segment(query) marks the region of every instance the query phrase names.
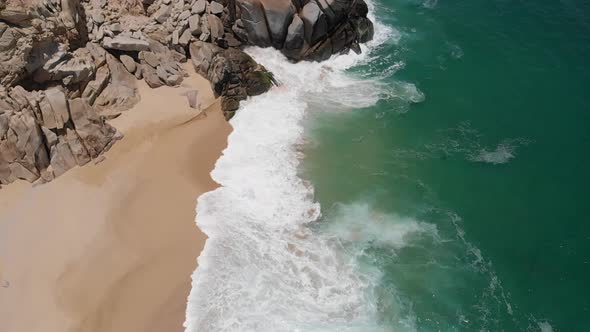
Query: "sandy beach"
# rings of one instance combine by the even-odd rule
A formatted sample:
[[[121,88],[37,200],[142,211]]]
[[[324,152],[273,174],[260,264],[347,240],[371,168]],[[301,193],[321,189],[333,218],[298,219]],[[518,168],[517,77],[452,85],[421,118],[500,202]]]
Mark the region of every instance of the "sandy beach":
[[[196,266],[196,260],[206,238],[195,225],[195,205],[197,196],[216,187],[216,183],[208,176],[225,145],[231,128],[223,118],[218,100],[214,98],[208,82],[190,69],[191,76],[178,88],[163,87],[153,90],[142,81],[138,82],[142,101],[110,123],[126,135],[106,154],[103,162],[73,169],[50,183],[34,187],[24,182],[15,183],[0,189],[0,330],[8,332],[57,332],[82,331],[86,332],[183,331],[187,295],[190,289],[190,276]],[[187,98],[181,94],[189,89],[198,89],[200,101],[205,109],[202,113],[188,107]]]

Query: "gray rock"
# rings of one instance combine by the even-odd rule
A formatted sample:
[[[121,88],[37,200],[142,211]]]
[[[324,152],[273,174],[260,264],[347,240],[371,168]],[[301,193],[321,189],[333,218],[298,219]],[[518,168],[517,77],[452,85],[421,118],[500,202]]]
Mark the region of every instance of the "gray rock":
[[[65,137],[71,152],[78,166],[82,166],[88,163],[91,159],[88,152],[81,139],[76,132],[76,131],[68,128],[67,131],[66,137]]]
[[[143,65],[139,64],[136,64],[136,70],[134,74],[135,74],[136,79],[141,80],[143,77]]]
[[[14,25],[21,26],[25,25],[32,18],[31,15],[25,8],[10,7],[8,8],[3,8],[0,12],[0,19],[4,21]]]
[[[142,51],[149,50],[149,44],[147,41],[119,35],[113,38],[105,37],[102,42],[102,45],[104,48],[125,51]]]
[[[163,84],[155,70],[151,67],[147,66],[143,66],[143,77],[146,83],[152,88],[156,88],[162,86]]]
[[[43,96],[41,100],[40,99],[38,104],[43,123],[47,127],[51,129],[63,128],[63,123],[60,124],[56,118],[52,108],[47,99]]]
[[[166,84],[170,86],[176,86],[181,84],[183,80],[183,79],[181,76],[177,75],[171,75],[166,78]]]
[[[16,46],[17,40],[17,36],[13,31],[13,29],[5,29],[0,35],[0,52],[1,52],[12,49]]]
[[[307,42],[311,45],[315,44],[320,38],[326,35],[328,30],[327,21],[325,16],[319,7],[314,1],[309,1],[303,8],[300,14],[305,26],[305,38]]]
[[[170,74],[166,71],[163,65],[161,65],[156,68],[156,73],[160,79],[161,81],[166,82],[167,79]]]
[[[223,39],[227,41],[227,45],[230,47],[239,47],[241,44],[241,42],[232,35],[234,34],[229,33],[225,33]]]
[[[69,101],[70,110],[72,119],[77,134],[82,141],[87,151],[90,158],[97,158],[116,138],[117,130],[100,119],[94,108],[92,108],[84,98],[76,98]]]
[[[239,3],[241,11],[241,20],[248,35],[249,42],[260,47],[266,47],[271,46],[271,41],[266,22],[264,11],[261,5],[258,1],[243,1]]]
[[[89,38],[94,41],[99,41],[103,39],[104,37],[104,28],[103,30],[102,27],[95,33],[94,38]]]
[[[121,55],[120,59],[123,64],[125,67],[130,73],[134,73],[136,69],[136,64],[134,60],[130,56],[126,55]]]
[[[201,33],[200,20],[200,16],[197,15],[193,15],[188,19],[189,27],[190,32],[195,36],[199,36]]]
[[[84,90],[82,94],[83,97],[88,99],[88,101],[92,106],[96,99],[106,87],[109,81],[110,77],[110,72],[108,66],[102,66],[96,71],[95,79],[89,82]]]
[[[196,41],[190,44],[189,50],[194,69],[198,73],[203,77],[207,77],[208,71],[213,57],[222,51],[220,47],[207,43],[200,41]]]
[[[185,20],[191,16],[191,12],[188,10],[183,11],[180,15],[179,14],[178,20],[182,21]]]
[[[120,33],[124,30],[123,29],[120,23],[114,23],[109,26],[109,30],[116,34],[116,33]]]
[[[169,6],[167,5],[163,5],[154,13],[153,17],[158,23],[162,24],[167,21],[171,14],[172,10],[173,9]]]
[[[94,106],[98,106],[102,109],[117,110],[127,110],[137,103],[139,99],[139,95],[137,90],[135,77],[130,73],[127,70],[124,65],[113,56],[107,53],[107,62],[111,75],[111,82],[96,99]]]
[[[245,43],[249,42],[248,41],[248,33],[243,26],[241,19],[237,19],[232,28],[232,30],[237,38],[241,41]]]
[[[94,22],[98,25],[100,25],[104,23],[105,19],[104,15],[101,12],[101,11],[96,10],[92,12],[91,17]]]
[[[9,163],[9,167],[13,177],[17,178],[18,179],[26,180],[32,183],[33,182],[39,178],[39,174],[32,171],[19,162],[15,162],[10,164]],[[28,167],[31,168],[36,171],[37,170],[33,167]]]
[[[373,39],[374,32],[374,28],[372,23],[368,18],[362,17],[357,20],[357,24],[355,25],[357,34],[358,36],[358,42],[363,43],[367,42]]]
[[[115,35],[115,33],[109,29],[104,27],[101,27],[100,30],[103,34],[103,37],[109,37],[113,38]]]
[[[52,87],[45,91],[45,97],[51,108],[56,122],[56,127],[49,127],[50,129],[57,128],[63,128],[64,124],[69,120],[68,106],[66,101],[66,97],[64,93],[60,88],[56,87]]]
[[[293,16],[297,12],[291,1],[287,0],[277,0],[267,1],[261,0],[263,4],[264,12],[272,43],[275,48],[282,49],[286,37],[288,28]]]
[[[105,64],[106,62],[106,50],[96,43],[92,43],[90,42],[86,44],[86,49],[88,50],[92,57],[94,61],[95,67],[99,67]]]
[[[50,148],[56,144],[58,140],[58,137],[54,132],[43,126],[41,128],[46,141],[49,148]]]
[[[30,102],[34,100],[36,96],[34,94],[27,91],[21,86],[16,86],[11,89],[9,93],[10,97],[15,101],[18,106],[20,110],[29,106],[33,106],[35,102]],[[0,137],[2,136],[1,134]]]
[[[288,28],[288,31],[284,47],[289,50],[294,50],[299,49],[303,46],[304,42],[304,24],[297,14],[295,14],[291,23]]]
[[[85,82],[91,77],[95,70],[95,66],[90,52],[85,49],[80,49],[72,53],[61,51],[57,52],[40,68],[33,74],[33,80],[39,83],[44,83],[48,81],[59,81],[70,76],[69,83],[76,83]]]
[[[224,36],[224,29],[222,21],[217,16],[213,15],[207,15],[207,19],[209,28],[211,35],[212,40],[215,40]]]
[[[224,9],[223,5],[218,2],[214,1],[211,1],[208,6],[209,12],[210,13],[214,15],[220,15],[223,13],[223,9]]]
[[[52,166],[54,176],[57,177],[63,174],[68,170],[76,166],[77,163],[67,142],[64,137],[60,137],[59,141],[56,145],[51,148],[51,168]]]
[[[206,34],[210,35],[210,31],[209,22],[208,18],[209,14],[206,14],[202,16],[200,21],[201,25],[200,27],[201,29],[201,34]]]
[[[3,137],[6,133],[8,129],[10,114],[12,113],[2,113],[4,114],[0,114],[0,137]]]
[[[152,39],[148,39],[148,42],[150,46],[150,50],[154,53],[159,54],[166,54],[168,51],[169,53],[169,48],[165,46],[161,43],[157,41]]]
[[[188,45],[191,40],[192,36],[191,30],[186,29],[180,37],[178,41],[178,43],[184,47]]]
[[[207,1],[205,0],[197,0],[191,9],[191,13],[200,15],[204,13],[206,9],[207,3]]]
[[[155,53],[151,52],[142,52],[140,56],[141,57],[142,56],[144,61],[150,66],[153,68],[156,68],[160,63],[160,58]]]

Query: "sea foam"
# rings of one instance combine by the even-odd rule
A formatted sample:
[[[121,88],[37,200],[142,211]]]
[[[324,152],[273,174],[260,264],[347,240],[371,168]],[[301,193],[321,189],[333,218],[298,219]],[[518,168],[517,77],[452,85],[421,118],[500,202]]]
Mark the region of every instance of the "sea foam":
[[[354,108],[370,106],[378,101],[380,95],[371,93],[373,87],[369,81],[347,76],[344,70],[367,58],[368,49],[363,45],[364,53],[334,57],[323,63],[290,63],[277,51],[270,49],[251,48],[246,51],[257,61],[273,72],[282,85],[264,94],[245,101],[231,122],[233,129],[226,148],[211,174],[220,187],[199,197],[197,208],[197,224],[209,238],[198,260],[199,266],[193,274],[192,290],[189,294],[185,327],[187,332],[208,331],[378,331],[373,314],[375,309],[366,298],[367,287],[373,282],[356,270],[354,261],[337,250],[330,241],[311,231],[308,226],[321,216],[320,207],[314,200],[313,187],[298,177],[297,145],[301,142],[303,133],[302,120],[306,110],[312,102],[339,108]],[[377,23],[375,39],[369,47],[382,43],[390,30]]]

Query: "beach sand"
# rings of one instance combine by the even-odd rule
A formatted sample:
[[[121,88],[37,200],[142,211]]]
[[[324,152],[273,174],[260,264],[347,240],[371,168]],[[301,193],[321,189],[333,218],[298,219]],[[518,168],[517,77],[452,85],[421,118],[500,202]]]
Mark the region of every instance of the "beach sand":
[[[11,332],[118,332],[183,331],[187,298],[190,288],[190,277],[196,266],[196,259],[204,244],[205,238],[194,223],[197,196],[216,187],[209,175],[226,144],[231,129],[221,113],[219,101],[214,99],[208,81],[190,71],[191,75],[180,88],[161,87],[152,91],[143,81],[138,82],[142,99],[135,107],[109,122],[126,135],[108,152],[103,162],[73,169],[50,183],[34,187],[25,182],[13,183],[0,190],[0,331]],[[199,89],[199,98],[206,111],[200,115],[198,111],[189,108],[186,98],[182,94],[189,87]]]

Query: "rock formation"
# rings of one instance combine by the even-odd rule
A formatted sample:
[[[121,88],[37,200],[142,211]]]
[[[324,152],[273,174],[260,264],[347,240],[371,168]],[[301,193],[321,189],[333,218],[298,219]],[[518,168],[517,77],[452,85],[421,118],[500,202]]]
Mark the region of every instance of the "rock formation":
[[[361,51],[357,44],[372,39],[372,24],[366,17],[368,6],[361,0],[193,0],[0,0],[0,185],[19,179],[47,182],[76,166],[81,166],[98,157],[112,146],[122,135],[106,122],[134,105],[139,99],[135,81],[142,79],[152,88],[180,85],[187,74],[181,64],[191,58],[194,70],[209,80],[216,96],[222,97],[222,109],[227,119],[233,116],[241,100],[265,92],[275,83],[272,74],[240,49],[244,44],[278,48],[292,60],[321,60],[350,49]],[[192,108],[199,104],[196,92],[188,97]]]
[[[264,67],[256,63],[249,55],[235,48],[230,48],[224,49],[213,44],[197,41],[190,44],[190,54],[195,71],[210,81],[214,92],[216,96],[223,96],[222,101],[222,109],[226,117],[231,118],[239,106],[239,101],[246,99],[249,96],[253,96],[261,94],[268,90],[273,84],[274,78]]]
[[[368,9],[366,3],[362,0],[239,0],[239,16],[232,28],[238,37],[244,42],[264,47],[271,46],[281,50],[287,57],[296,60],[311,60],[322,61],[334,54],[346,53],[351,49],[356,52],[360,52],[359,44],[371,40],[373,36],[373,24],[367,17]]]

